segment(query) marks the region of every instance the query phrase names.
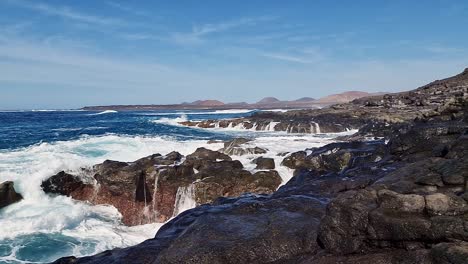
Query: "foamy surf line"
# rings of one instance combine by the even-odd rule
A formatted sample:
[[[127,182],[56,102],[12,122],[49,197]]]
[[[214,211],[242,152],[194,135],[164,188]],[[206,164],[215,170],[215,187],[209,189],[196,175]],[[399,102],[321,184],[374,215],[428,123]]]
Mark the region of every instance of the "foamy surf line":
[[[150,116],[157,116],[178,115],[211,115],[232,114],[244,114],[254,112],[258,110],[252,110],[246,109],[236,110],[232,109],[234,110],[221,110],[202,112],[186,112],[188,111],[182,112],[174,112],[154,113],[143,113],[139,115]]]
[[[72,255],[81,256],[94,254],[117,247],[127,247],[136,244],[153,237],[158,229],[163,224],[153,224],[144,226],[128,227],[122,225],[120,213],[112,206],[95,206],[73,200],[64,196],[50,196],[45,194],[40,187],[42,181],[62,170],[73,172],[78,172],[83,167],[89,167],[105,160],[132,161],[155,153],[166,154],[172,151],[177,151],[184,155],[188,155],[201,146],[214,150],[221,148],[223,144],[207,144],[206,140],[177,141],[169,137],[137,137],[110,135],[95,137],[85,137],[77,140],[48,143],[43,143],[10,151],[0,151],[0,177],[3,181],[14,181],[16,190],[22,194],[25,199],[0,210],[0,248],[7,248],[7,256],[0,257],[0,261],[19,261],[22,249],[15,253],[15,241],[20,244],[35,246],[32,241],[41,237],[47,241],[62,241],[61,244],[68,246],[59,250],[57,258],[61,256]],[[45,259],[45,263],[55,259]]]
[[[112,110],[106,110],[98,113],[88,114],[90,116],[101,115],[105,114],[109,114],[118,113],[118,111]]]

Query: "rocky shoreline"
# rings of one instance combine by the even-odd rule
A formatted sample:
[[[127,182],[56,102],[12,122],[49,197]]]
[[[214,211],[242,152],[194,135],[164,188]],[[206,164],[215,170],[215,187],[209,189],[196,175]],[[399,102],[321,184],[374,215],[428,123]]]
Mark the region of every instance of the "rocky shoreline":
[[[443,80],[438,80],[414,90],[407,92],[360,98],[344,104],[337,104],[327,108],[311,110],[293,110],[285,112],[257,112],[250,117],[225,120],[183,121],[180,125],[203,128],[226,128],[245,129],[259,131],[281,131],[289,133],[336,133],[350,130],[359,129],[361,133],[366,132],[371,136],[382,136],[379,130],[392,125],[411,122],[415,119],[437,114],[437,109],[441,107],[448,107],[452,101],[463,98],[467,88],[464,84],[468,74],[468,69],[460,74]]]
[[[262,149],[248,147],[244,138],[228,142],[218,151],[200,149],[185,157],[176,152],[163,156],[157,154],[129,163],[107,161],[83,172],[88,178],[61,172],[43,183],[44,190],[54,195],[67,195],[96,204],[112,204],[122,213],[124,222],[129,225],[168,220],[177,212],[177,199],[180,192],[191,193],[197,207],[183,212],[164,225],[153,238],[133,247],[106,251],[94,256],[80,258],[70,257],[59,259],[55,263],[367,263],[375,264],[406,263],[466,263],[468,256],[468,68],[462,74],[435,82],[409,92],[366,98],[324,109],[295,111],[283,113],[258,113],[243,119],[182,123],[186,125],[206,128],[239,126],[297,133],[321,133],[340,132],[349,129],[360,129],[355,135],[341,138],[340,142],[292,153],[284,157],[282,165],[294,170],[294,177],[276,191],[282,181],[270,159],[260,158],[255,160],[257,166],[264,171],[253,174],[243,168],[242,164],[228,156],[252,153],[262,153]]]

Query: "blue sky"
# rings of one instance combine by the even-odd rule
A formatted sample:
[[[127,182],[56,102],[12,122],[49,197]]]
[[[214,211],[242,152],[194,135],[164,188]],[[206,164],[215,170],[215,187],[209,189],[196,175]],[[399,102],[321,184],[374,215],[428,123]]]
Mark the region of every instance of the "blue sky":
[[[75,108],[87,105],[118,104],[152,104],[175,103],[200,99],[217,99],[227,102],[256,101],[268,95],[287,100],[306,96],[317,97],[348,90],[377,91],[398,91],[412,89],[433,80],[456,74],[468,66],[468,35],[465,30],[468,23],[468,1],[299,1],[289,0],[209,1],[153,1],[83,0],[79,1],[63,0],[0,0],[0,109]]]

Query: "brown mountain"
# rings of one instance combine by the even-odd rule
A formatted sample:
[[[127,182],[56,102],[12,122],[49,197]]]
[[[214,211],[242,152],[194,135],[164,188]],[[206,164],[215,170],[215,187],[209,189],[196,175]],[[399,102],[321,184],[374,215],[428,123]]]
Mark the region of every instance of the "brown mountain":
[[[300,98],[296,100],[293,101],[295,102],[315,102],[316,100],[315,98],[307,97],[303,97],[301,98]]]
[[[221,106],[226,105],[222,102],[217,100],[198,100],[193,102],[192,101],[191,105],[203,106],[210,107]]]
[[[266,97],[256,103],[257,104],[271,104],[280,102],[280,100],[274,97]]]
[[[349,91],[341,93],[329,95],[321,98],[315,101],[316,103],[323,104],[329,104],[344,103],[349,102],[356,99],[380,94],[382,93],[371,93],[359,91]]]

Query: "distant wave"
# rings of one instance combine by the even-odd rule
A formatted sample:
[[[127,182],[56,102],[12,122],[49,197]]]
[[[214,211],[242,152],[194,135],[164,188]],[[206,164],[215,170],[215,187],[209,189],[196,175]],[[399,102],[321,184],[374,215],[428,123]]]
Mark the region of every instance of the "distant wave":
[[[208,115],[227,114],[240,114],[249,113],[257,110],[245,109],[230,109],[228,110],[220,110],[205,112],[175,112],[155,113],[143,113],[140,115],[153,116],[174,115]]]
[[[178,123],[188,121],[188,118],[186,114],[183,114],[179,116],[181,117],[173,118],[163,118],[156,120],[152,120],[151,122],[155,123],[172,125],[175,126],[182,126]]]
[[[106,129],[109,127],[103,127],[93,126],[95,127],[78,128],[61,128],[51,129],[52,131],[65,132],[75,131],[86,130],[93,130]]]
[[[99,113],[89,114],[91,116],[98,115],[109,114],[114,113],[118,113],[118,111],[112,110],[106,110],[104,111]]]

